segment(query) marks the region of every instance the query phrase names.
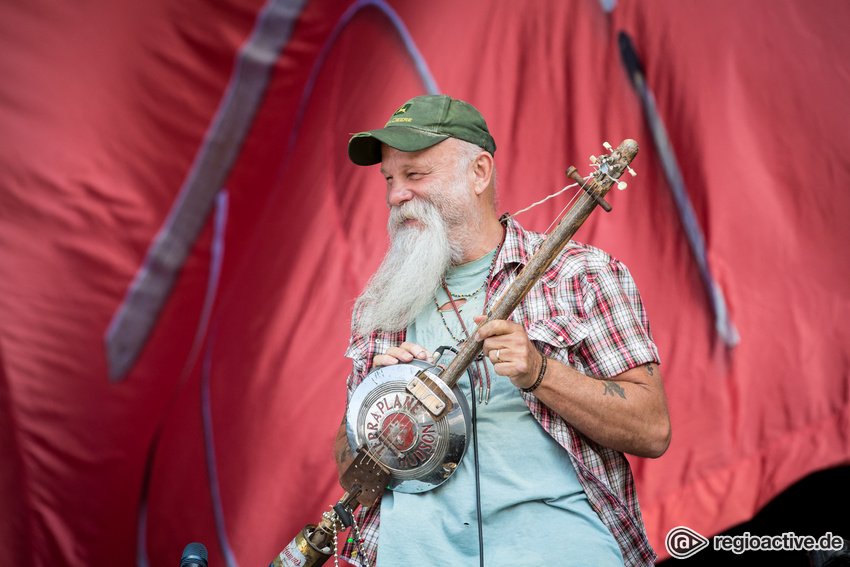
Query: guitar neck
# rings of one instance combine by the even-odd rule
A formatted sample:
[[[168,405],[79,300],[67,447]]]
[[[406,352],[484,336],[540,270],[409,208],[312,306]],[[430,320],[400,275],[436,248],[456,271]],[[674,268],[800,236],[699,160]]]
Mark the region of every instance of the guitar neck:
[[[639,145],[633,140],[626,139],[610,157],[614,158],[603,164],[592,179],[583,186],[584,192],[532,256],[517,278],[499,299],[486,318],[476,330],[490,321],[508,319],[542,276],[550,267],[566,245],[598,205],[611,209],[603,199],[613,184],[622,174],[637,154]],[[471,337],[465,342],[454,359],[440,377],[450,388],[455,386],[458,381],[483,350],[483,341],[476,341],[474,331]],[[571,177],[576,176],[574,166],[567,172]]]

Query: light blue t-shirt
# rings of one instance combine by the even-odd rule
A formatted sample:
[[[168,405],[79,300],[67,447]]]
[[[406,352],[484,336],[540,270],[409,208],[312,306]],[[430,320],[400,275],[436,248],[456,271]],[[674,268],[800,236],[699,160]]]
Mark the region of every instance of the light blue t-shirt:
[[[590,506],[567,453],[536,421],[518,391],[508,378],[496,375],[492,364],[487,360],[491,381],[490,403],[477,405],[477,420],[483,525],[484,563],[487,567],[530,565],[586,566],[603,567],[624,565],[617,542]],[[471,566],[479,564],[479,550],[473,445],[470,440],[469,449],[454,474],[444,484],[427,492],[414,494],[385,491],[381,503],[377,566],[381,567],[400,566]],[[458,317],[451,308],[440,314],[435,303],[421,312],[407,332],[407,339],[432,351],[443,345],[457,346],[451,335],[459,338],[464,336]],[[469,294],[480,288],[488,274],[495,251],[472,263],[457,267],[448,274],[446,282],[453,294]],[[459,308],[469,333],[476,329],[472,316],[484,312],[486,289],[482,289]],[[457,383],[471,405],[469,379],[466,375]],[[449,300],[443,290],[436,296],[440,306]]]

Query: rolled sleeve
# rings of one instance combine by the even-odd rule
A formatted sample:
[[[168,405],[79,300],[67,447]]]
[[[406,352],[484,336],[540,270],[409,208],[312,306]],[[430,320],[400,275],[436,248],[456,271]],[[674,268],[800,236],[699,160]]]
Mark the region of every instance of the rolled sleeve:
[[[584,341],[580,347],[581,354],[587,362],[589,371],[596,376],[611,377],[637,366],[651,362],[659,362],[658,351],[652,337],[645,311],[636,286],[627,268],[616,260],[611,260],[599,270],[589,274],[585,283],[582,304],[583,315],[582,319],[594,341]]]

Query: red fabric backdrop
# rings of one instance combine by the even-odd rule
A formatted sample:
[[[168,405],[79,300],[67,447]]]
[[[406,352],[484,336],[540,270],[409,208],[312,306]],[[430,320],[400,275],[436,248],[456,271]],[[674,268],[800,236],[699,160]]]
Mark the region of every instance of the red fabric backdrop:
[[[270,73],[244,139],[229,138],[237,154],[223,181],[218,206],[197,209],[204,222],[140,356],[123,379],[109,380],[106,333],[194,170],[237,77],[241,55],[262,22],[262,0],[58,3],[32,0],[0,6],[0,500],[0,562],[7,565],[40,565],[175,564],[184,545],[197,540],[209,548],[211,565],[266,565],[299,530],[339,497],[331,446],[343,410],[348,316],[353,300],[385,250],[383,182],[375,168],[355,168],[345,157],[348,134],[382,124],[401,102],[428,89],[388,11],[375,3],[346,14],[348,0],[278,3],[295,23],[280,52],[261,59]],[[632,461],[650,539],[662,557],[666,532],[681,524],[709,536],[752,517],[771,498],[810,472],[850,461],[850,270],[847,259],[850,168],[846,103],[850,90],[848,4],[836,0],[813,7],[794,1],[715,3],[623,0],[607,15],[596,0],[390,2],[441,91],[472,102],[485,114],[496,139],[502,209],[514,212],[566,184],[565,169],[601,152],[600,142],[633,137],[642,144],[629,190],[611,195],[613,214],[596,213],[576,237],[610,251],[630,266],[645,299],[660,352],[674,430],[673,444],[663,459]],[[629,32],[642,59],[705,238],[710,268],[724,293],[741,342],[731,350],[718,342],[711,310],[636,94],[619,59],[617,32]],[[566,201],[561,199],[519,216],[525,226],[543,231]],[[210,275],[220,259],[220,280]]]

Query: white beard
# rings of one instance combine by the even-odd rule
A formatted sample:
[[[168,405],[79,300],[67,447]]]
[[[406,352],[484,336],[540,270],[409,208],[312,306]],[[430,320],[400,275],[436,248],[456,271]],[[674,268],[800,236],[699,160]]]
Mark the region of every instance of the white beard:
[[[461,178],[447,184],[429,200],[418,198],[408,201],[399,207],[392,207],[388,227],[390,235],[390,247],[378,269],[369,281],[355,304],[355,311],[361,311],[354,330],[363,335],[379,330],[395,332],[406,328],[433,299],[449,267],[461,263],[466,245],[479,234],[480,218],[474,212],[475,202],[466,191]],[[403,223],[410,218],[419,222],[411,226]]]

